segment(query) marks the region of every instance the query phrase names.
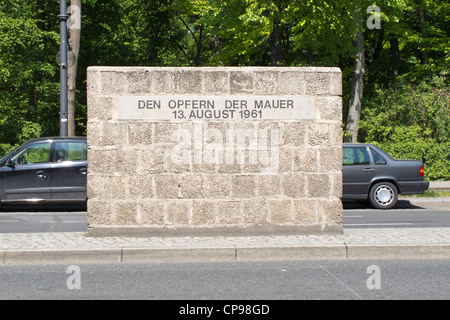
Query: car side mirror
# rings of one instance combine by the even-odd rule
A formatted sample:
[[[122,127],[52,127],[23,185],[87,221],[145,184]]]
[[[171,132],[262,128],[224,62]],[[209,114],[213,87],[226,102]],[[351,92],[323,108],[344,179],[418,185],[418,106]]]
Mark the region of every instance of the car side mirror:
[[[11,159],[8,159],[6,163],[6,166],[11,167],[15,167],[15,159],[14,161],[11,157]]]

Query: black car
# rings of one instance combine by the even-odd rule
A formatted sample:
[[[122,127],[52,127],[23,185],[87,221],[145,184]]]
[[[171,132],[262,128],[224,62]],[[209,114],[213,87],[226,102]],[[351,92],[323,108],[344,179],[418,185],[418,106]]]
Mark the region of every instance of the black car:
[[[48,202],[81,203],[86,202],[87,152],[87,143],[85,137],[53,137],[30,140],[0,160],[0,205],[35,202]]]
[[[423,193],[429,186],[429,182],[424,181],[424,165],[422,161],[408,160],[396,160],[379,148],[371,144],[349,144],[343,143],[343,199],[360,200],[369,200],[372,205],[376,208],[383,209],[389,209],[396,205],[398,198],[398,194],[406,195]]]

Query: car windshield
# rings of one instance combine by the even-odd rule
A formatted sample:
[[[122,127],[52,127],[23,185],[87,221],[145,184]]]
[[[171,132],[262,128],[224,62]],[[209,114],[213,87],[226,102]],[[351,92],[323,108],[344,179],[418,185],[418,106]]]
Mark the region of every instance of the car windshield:
[[[4,165],[8,159],[10,159],[14,154],[15,153],[16,153],[18,149],[22,148],[23,145],[17,147],[16,148],[9,152],[1,158],[0,159],[0,164],[3,164]]]

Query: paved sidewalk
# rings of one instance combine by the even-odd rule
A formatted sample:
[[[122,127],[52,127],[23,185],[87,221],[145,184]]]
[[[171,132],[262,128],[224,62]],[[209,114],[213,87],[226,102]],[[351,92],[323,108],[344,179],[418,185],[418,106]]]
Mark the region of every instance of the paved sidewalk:
[[[79,263],[102,262],[161,262],[206,261],[262,260],[285,259],[352,259],[365,258],[369,259],[392,258],[450,258],[450,228],[369,228],[365,229],[349,229],[338,235],[301,235],[279,236],[221,237],[162,237],[140,238],[108,237],[95,238],[87,236],[83,233],[68,233],[0,234],[0,264],[47,263]]]
[[[0,266],[6,264],[47,263],[68,263],[72,264],[106,262],[169,262],[196,261],[227,261],[293,259],[370,259],[397,258],[450,258],[450,228],[374,228],[344,229],[344,233],[337,235],[244,236],[228,237],[161,237],[139,238],[115,237],[90,237],[83,233],[20,233],[0,234]],[[436,206],[441,209],[443,205],[450,204],[450,198],[424,198],[420,199],[409,199],[413,205],[425,205],[429,208]]]

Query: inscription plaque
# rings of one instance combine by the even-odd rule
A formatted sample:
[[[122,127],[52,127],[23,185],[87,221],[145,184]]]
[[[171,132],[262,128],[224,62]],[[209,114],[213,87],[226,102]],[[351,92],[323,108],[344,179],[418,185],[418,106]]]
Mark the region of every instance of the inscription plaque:
[[[119,99],[118,120],[166,121],[182,121],[205,120],[227,121],[246,120],[297,120],[314,119],[315,115],[314,97],[306,96],[121,96]]]

